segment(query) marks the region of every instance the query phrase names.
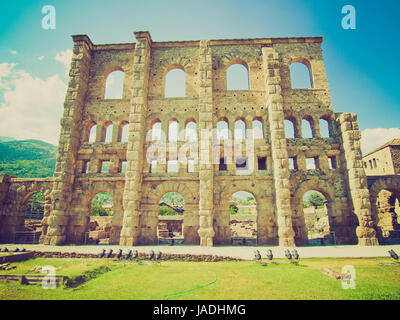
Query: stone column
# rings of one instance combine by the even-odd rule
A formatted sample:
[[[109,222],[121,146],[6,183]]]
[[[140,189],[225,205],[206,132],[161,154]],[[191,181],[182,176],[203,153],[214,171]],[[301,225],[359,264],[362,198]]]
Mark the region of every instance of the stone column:
[[[88,87],[89,71],[90,67],[92,43],[86,35],[73,36],[74,45],[68,87],[64,104],[64,113],[61,122],[61,130],[54,174],[54,180],[53,189],[51,195],[51,213],[48,219],[48,227],[46,237],[42,237],[43,243],[53,245],[61,245],[67,242],[75,242],[81,240],[69,234],[68,224],[78,225],[82,225],[78,217],[72,221],[69,213],[73,190],[73,186],[75,175],[76,157],[80,142],[82,127],[82,113],[84,105],[86,92]]]
[[[291,197],[290,188],[290,173],[288,165],[288,154],[284,128],[283,98],[281,92],[281,79],[279,69],[279,64],[278,53],[272,48],[266,47],[262,49],[263,55],[263,59],[264,73],[266,81],[266,102],[268,113],[268,119],[270,127],[272,157],[273,159],[273,171],[275,190],[275,196],[277,223],[278,224],[279,246],[295,246],[294,233],[292,225],[292,215],[290,201]]]
[[[366,175],[362,165],[362,156],[360,146],[361,133],[359,130],[357,122],[357,116],[354,114],[348,113],[345,113],[338,115],[337,120],[340,130],[342,142],[342,152],[346,168],[347,177],[350,193],[351,200],[353,205],[354,212],[357,216],[359,221],[359,225],[356,230],[359,245],[378,245],[378,240],[376,236],[375,224],[371,214],[371,210],[370,197],[368,188]]]
[[[200,154],[199,159],[200,163],[199,167],[200,193],[199,209],[200,221],[200,227],[198,231],[200,238],[200,246],[213,246],[213,238],[215,234],[213,227],[213,176],[212,151],[212,129],[213,125],[212,118],[213,111],[212,88],[212,55],[208,40],[202,40],[200,43],[200,81],[199,104],[199,132],[200,130],[199,150]]]
[[[147,94],[151,45],[151,38],[149,32],[135,32],[136,44],[134,54],[133,75],[133,85],[131,89],[131,106],[129,120],[129,128],[127,154],[127,167],[125,175],[125,183],[123,199],[124,215],[122,228],[120,238],[120,245],[130,246],[139,244],[141,231],[140,228],[140,204],[143,161],[146,161],[142,146],[145,139],[145,120],[147,105]]]

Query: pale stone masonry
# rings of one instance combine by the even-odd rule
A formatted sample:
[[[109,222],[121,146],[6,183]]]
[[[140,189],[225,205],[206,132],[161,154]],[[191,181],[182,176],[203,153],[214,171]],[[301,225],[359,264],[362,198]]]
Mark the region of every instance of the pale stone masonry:
[[[369,153],[364,156],[362,160],[364,169],[367,175],[373,176],[382,175],[400,175],[400,138],[396,138],[398,139],[393,139]]]
[[[290,172],[288,164],[288,156],[287,145],[285,136],[284,123],[285,118],[281,85],[281,78],[279,66],[279,54],[272,48],[265,47],[262,49],[263,57],[264,74],[266,81],[266,108],[268,111],[268,117],[269,123],[272,154],[275,196],[275,214],[279,228],[279,244],[282,246],[294,246],[295,233],[293,229],[292,218],[292,214],[290,204]]]
[[[214,185],[213,178],[214,174],[213,170],[212,155],[212,142],[213,116],[212,63],[212,50],[210,46],[210,41],[200,41],[199,64],[200,83],[199,86],[199,129],[200,133],[199,150],[199,195],[200,199],[199,204],[199,226],[198,233],[200,237],[200,245],[205,246],[212,246],[215,233],[213,227],[214,216],[213,211],[213,197],[214,193],[213,189]]]
[[[146,219],[140,214],[140,199],[142,188],[143,147],[142,146],[144,141],[146,112],[150,60],[151,42],[150,34],[145,32],[136,32],[135,35],[137,40],[134,52],[133,71],[133,81],[131,91],[129,123],[129,132],[127,150],[126,154],[127,166],[125,177],[125,185],[123,201],[124,211],[123,224],[121,232],[120,245],[130,245],[139,244],[141,233],[146,236],[146,229],[142,230],[142,220]],[[149,221],[152,217],[147,218]],[[149,240],[154,241],[151,237]]]
[[[360,136],[355,115],[334,113],[322,57],[322,37],[209,40],[153,42],[148,31],[135,32],[136,43],[94,45],[86,34],[73,36],[74,44],[69,81],[64,107],[56,166],[54,177],[45,181],[0,176],[0,242],[11,241],[22,224],[27,201],[34,192],[44,191],[46,202],[41,243],[55,245],[84,243],[88,231],[91,201],[98,192],[109,192],[114,202],[110,242],[127,246],[157,244],[158,209],[161,197],[169,192],[179,192],[184,199],[183,235],[185,244],[208,246],[231,244],[229,200],[236,191],[247,191],[254,195],[257,211],[257,245],[299,246],[308,244],[302,201],[304,194],[313,189],[326,196],[330,230],[334,232],[338,244],[352,244],[373,245],[378,243],[376,228],[378,223],[376,201],[382,182],[374,184],[374,195],[370,195],[361,159]],[[185,97],[165,98],[166,74],[174,68],[185,72]],[[227,71],[233,64],[241,64],[248,72],[249,90],[227,90]],[[311,89],[292,89],[290,67],[296,61],[306,66],[311,80]],[[108,76],[115,71],[124,71],[123,93],[119,99],[105,99]],[[217,138],[214,130],[220,122],[225,123],[231,138],[235,136],[237,122],[243,122],[247,131],[244,139],[234,142]],[[190,143],[184,138],[188,123],[195,123],[197,140]],[[179,129],[178,141],[167,141],[170,122],[177,122]],[[155,125],[160,125],[165,138],[155,142],[150,138]],[[168,170],[168,162],[183,159],[194,160],[190,171],[188,161],[180,161],[177,170]],[[303,137],[301,121],[307,121],[311,128],[312,138]],[[294,138],[286,137],[285,126],[289,120],[293,126]],[[326,121],[330,136],[321,136],[320,121]],[[112,124],[112,142],[106,142],[106,133]],[[128,124],[127,142],[122,140],[122,133]],[[89,139],[93,127],[97,129],[95,141]],[[238,153],[228,146],[234,145],[243,148]],[[252,139],[256,126],[262,134]],[[311,170],[306,163],[311,159],[316,165]],[[397,180],[390,180],[391,186],[400,185]],[[109,163],[109,171],[103,170],[105,163]]]

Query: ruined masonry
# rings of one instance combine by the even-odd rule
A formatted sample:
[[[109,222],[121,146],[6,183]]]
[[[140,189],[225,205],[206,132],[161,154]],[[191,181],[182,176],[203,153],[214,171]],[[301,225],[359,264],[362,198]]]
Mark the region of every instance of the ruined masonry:
[[[185,244],[207,246],[232,244],[229,223],[229,200],[232,194],[240,190],[253,193],[257,204],[257,244],[262,245],[299,246],[308,244],[302,201],[304,194],[310,190],[317,190],[326,196],[330,228],[334,232],[338,244],[378,245],[375,219],[360,149],[360,135],[355,114],[334,113],[323,63],[321,37],[248,39],[153,42],[149,32],[134,32],[137,43],[94,45],[86,34],[73,36],[74,46],[63,115],[54,177],[46,179],[24,179],[0,174],[0,242],[11,242],[23,224],[28,199],[35,191],[45,194],[45,214],[40,242],[49,245],[82,244],[89,229],[91,201],[98,192],[111,193],[114,202],[111,235],[111,243],[127,246],[157,244],[158,207],[161,197],[168,192],[179,192],[184,198],[183,236]],[[154,171],[145,156],[151,143],[146,137],[157,122],[165,133],[171,121],[177,121],[182,132],[189,121],[196,123],[198,157],[193,170],[188,170],[187,165],[180,163],[178,172],[168,172],[166,163],[160,162]],[[262,137],[254,140],[254,155],[245,159],[254,163],[254,171],[237,174],[236,157],[224,167],[218,162],[229,157],[223,143],[218,144],[200,131],[209,132],[222,120],[227,123],[232,138],[236,120],[242,120],[250,130],[255,119],[262,123]],[[184,70],[186,78],[186,97],[166,98],[164,92],[167,72],[176,68]],[[242,64],[248,70],[249,90],[227,90],[227,69],[234,64]],[[309,70],[312,85],[311,89],[291,89],[290,65],[297,62],[304,64]],[[125,72],[122,99],[104,99],[107,76],[116,70]],[[164,150],[167,159],[174,159],[177,150],[187,142],[181,135],[174,145],[168,145]],[[313,138],[302,138],[301,125],[303,118],[310,123]],[[286,138],[284,126],[285,119],[293,123],[295,138]],[[321,119],[329,123],[329,137],[321,137],[319,124]],[[105,143],[106,129],[113,124],[112,141]],[[121,141],[122,130],[128,124],[128,142]],[[308,170],[305,159],[313,158],[317,167]],[[89,142],[90,130],[97,125],[95,142]],[[109,172],[102,173],[103,162],[109,162]],[[212,162],[218,149],[217,162]],[[400,181],[392,180],[400,188]]]

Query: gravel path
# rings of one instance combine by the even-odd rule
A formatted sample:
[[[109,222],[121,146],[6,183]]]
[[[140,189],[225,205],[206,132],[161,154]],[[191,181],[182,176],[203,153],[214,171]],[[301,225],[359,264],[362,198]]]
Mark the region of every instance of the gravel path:
[[[270,248],[273,252],[275,258],[285,258],[284,252],[287,248],[286,247],[260,246],[255,247],[245,246],[223,246],[211,247],[189,246],[144,246],[128,247],[113,245],[60,246],[31,245],[13,244],[0,244],[0,248],[6,247],[10,250],[23,247],[29,250],[42,251],[88,253],[99,253],[104,248],[107,250],[112,249],[116,251],[121,248],[124,252],[130,249],[135,249],[141,252],[150,252],[150,250],[159,251],[166,253],[185,254],[206,254],[239,258],[248,260],[253,259],[255,250],[259,250],[262,256],[265,257],[266,249]],[[393,249],[400,255],[400,245],[380,246],[350,246],[328,246],[298,247],[296,248],[301,258],[322,257],[350,258],[373,257],[389,257],[388,250]]]

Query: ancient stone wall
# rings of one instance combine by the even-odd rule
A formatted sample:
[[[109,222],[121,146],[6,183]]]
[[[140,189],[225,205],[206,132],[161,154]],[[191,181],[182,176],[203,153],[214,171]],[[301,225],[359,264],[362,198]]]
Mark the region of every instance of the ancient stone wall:
[[[395,166],[400,167],[400,155],[399,157],[400,152],[396,154],[396,151],[391,149],[393,148],[389,146],[387,147],[372,153],[364,157],[363,158],[363,165],[366,175],[371,176],[388,175],[399,174],[400,172]],[[396,156],[398,160],[395,162]]]
[[[391,146],[392,161],[394,169],[394,174],[399,175],[400,175],[400,146],[393,146],[392,148]]]
[[[330,228],[335,232],[338,243],[376,244],[365,173],[362,168],[358,129],[355,116],[351,114],[334,114],[323,62],[320,37],[300,38],[279,38],[153,42],[148,32],[135,32],[136,43],[94,45],[87,36],[75,36],[69,83],[65,102],[56,167],[48,210],[44,220],[44,234],[41,241],[47,244],[82,243],[89,226],[90,202],[98,192],[110,192],[114,201],[111,242],[123,245],[157,244],[158,207],[161,197],[168,192],[179,192],[184,198],[183,234],[185,243],[206,246],[231,244],[229,202],[233,192],[242,191],[252,192],[257,204],[257,243],[261,245],[306,245],[308,240],[302,204],[303,195],[310,190],[320,191],[326,196]],[[185,72],[185,97],[165,98],[166,74],[175,68]],[[234,64],[241,64],[248,72],[248,90],[227,90],[228,70]],[[300,63],[307,67],[311,81],[311,89],[292,89],[290,68],[293,63]],[[104,99],[108,76],[115,71],[124,71],[124,83],[120,99]],[[195,123],[196,140],[186,139],[187,123]],[[178,122],[178,139],[169,139],[170,122]],[[309,123],[313,137],[305,138],[301,129],[302,120]],[[222,121],[227,127],[227,138],[220,138],[215,130]],[[236,122],[245,123],[245,133],[241,139],[236,139]],[[285,120],[293,122],[294,138],[286,137]],[[328,123],[329,136],[321,136],[320,121]],[[152,133],[156,125],[161,126],[161,139],[154,139]],[[169,163],[178,161],[177,170],[169,170]],[[315,165],[311,170],[306,164],[312,158]],[[258,136],[252,131],[258,126],[262,123]],[[128,131],[127,140],[122,137],[126,127]],[[111,138],[107,138],[108,128],[112,128]],[[94,128],[96,137],[90,138]]]

